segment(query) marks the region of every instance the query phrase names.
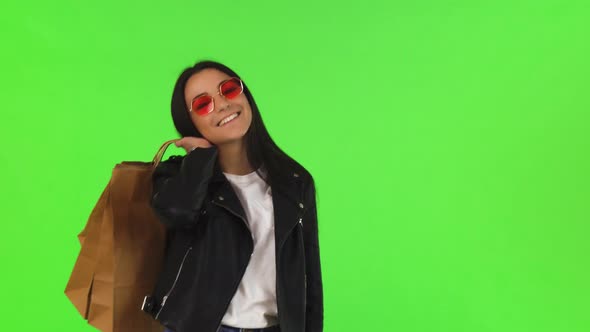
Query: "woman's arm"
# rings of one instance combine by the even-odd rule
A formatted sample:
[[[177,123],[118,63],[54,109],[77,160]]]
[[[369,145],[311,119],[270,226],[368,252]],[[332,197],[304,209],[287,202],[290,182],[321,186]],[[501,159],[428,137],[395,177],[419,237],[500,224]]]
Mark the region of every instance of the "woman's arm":
[[[307,291],[306,312],[306,323],[305,332],[319,332],[323,331],[323,292],[321,268],[320,257],[316,197],[315,186],[312,178],[310,176],[311,184],[307,192],[307,208],[302,220],[304,235],[305,252],[306,262]]]
[[[197,223],[201,207],[207,193],[207,189],[214,167],[218,152],[217,147],[213,146],[206,148],[196,148],[184,157],[174,156],[158,165],[152,176],[153,186],[151,205],[161,222],[169,228],[190,228]]]

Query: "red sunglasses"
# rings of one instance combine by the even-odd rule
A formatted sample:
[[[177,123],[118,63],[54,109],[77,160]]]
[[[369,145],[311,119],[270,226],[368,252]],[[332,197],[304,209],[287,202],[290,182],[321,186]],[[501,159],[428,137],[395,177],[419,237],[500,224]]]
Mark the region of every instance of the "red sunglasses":
[[[222,96],[226,99],[233,99],[242,94],[243,90],[243,84],[241,80],[237,77],[233,77],[223,81],[219,85],[218,90],[219,90],[218,94]],[[193,98],[189,112],[194,112],[201,116],[207,115],[213,111],[215,107],[214,103],[214,99],[210,94],[204,93]]]

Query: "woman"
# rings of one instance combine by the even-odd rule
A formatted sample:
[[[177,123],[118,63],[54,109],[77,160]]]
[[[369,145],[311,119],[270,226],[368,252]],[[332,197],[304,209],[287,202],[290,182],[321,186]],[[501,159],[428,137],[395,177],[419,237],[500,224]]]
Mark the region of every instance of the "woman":
[[[146,297],[143,308],[172,332],[219,332],[248,331],[317,332],[323,330],[323,297],[318,235],[315,185],[311,174],[276,145],[266,130],[257,106],[247,86],[234,71],[215,61],[202,61],[184,71],[177,80],[172,97],[172,116],[176,128],[182,138],[175,143],[186,150],[186,156],[174,156],[159,164],[154,173],[152,207],[168,231],[166,261],[153,295]]]

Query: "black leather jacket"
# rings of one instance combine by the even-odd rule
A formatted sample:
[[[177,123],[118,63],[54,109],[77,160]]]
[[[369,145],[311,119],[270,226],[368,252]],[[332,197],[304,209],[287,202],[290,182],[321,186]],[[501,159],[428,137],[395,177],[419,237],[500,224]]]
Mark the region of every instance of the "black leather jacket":
[[[216,332],[233,296],[237,289],[253,251],[253,238],[246,224],[246,215],[231,185],[222,173],[217,160],[218,149],[214,146],[210,148],[197,148],[185,156],[174,156],[158,165],[153,176],[154,185],[151,205],[159,218],[168,228],[167,250],[163,270],[152,295],[146,297],[143,309],[167,327],[177,332]],[[318,235],[315,189],[311,175],[307,172],[302,174],[295,172],[282,184],[271,187],[275,218],[276,270],[276,288],[279,322],[282,332],[319,332],[323,330],[323,297]]]

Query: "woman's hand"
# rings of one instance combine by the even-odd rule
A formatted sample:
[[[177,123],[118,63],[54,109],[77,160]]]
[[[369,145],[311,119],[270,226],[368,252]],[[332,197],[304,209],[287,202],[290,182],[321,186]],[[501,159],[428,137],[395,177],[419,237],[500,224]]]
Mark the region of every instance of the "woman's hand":
[[[207,148],[212,146],[212,144],[207,140],[203,138],[195,137],[184,137],[175,142],[175,146],[184,148],[187,154],[193,150],[193,149],[198,147],[203,148]]]

